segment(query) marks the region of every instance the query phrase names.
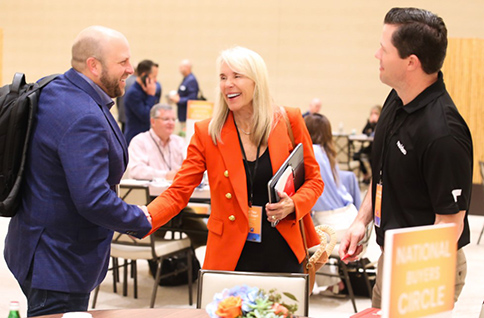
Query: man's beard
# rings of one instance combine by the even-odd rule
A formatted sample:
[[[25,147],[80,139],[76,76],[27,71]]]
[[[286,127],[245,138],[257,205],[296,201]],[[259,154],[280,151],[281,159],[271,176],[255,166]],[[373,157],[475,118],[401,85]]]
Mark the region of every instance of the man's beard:
[[[119,84],[119,80],[112,78],[109,77],[106,67],[103,67],[100,80],[106,90],[106,93],[112,98],[118,97],[123,95],[124,91],[120,88]]]

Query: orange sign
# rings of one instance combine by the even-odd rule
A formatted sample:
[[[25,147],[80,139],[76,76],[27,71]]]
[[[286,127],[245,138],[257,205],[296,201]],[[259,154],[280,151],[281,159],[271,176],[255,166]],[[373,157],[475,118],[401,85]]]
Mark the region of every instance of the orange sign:
[[[191,119],[197,121],[197,120],[201,120],[209,118],[212,116],[213,108],[213,104],[214,103],[205,101],[199,100],[191,100],[188,102],[187,109],[187,119]]]
[[[456,259],[456,224],[437,225],[416,227],[385,231],[385,251],[384,260],[385,264],[382,291],[382,317],[450,317],[454,304],[454,294]]]
[[[213,103],[211,102],[200,100],[189,100],[187,104],[187,109],[186,132],[186,141],[188,145],[191,138],[194,133],[194,126],[195,122],[206,119],[211,118],[213,113]]]

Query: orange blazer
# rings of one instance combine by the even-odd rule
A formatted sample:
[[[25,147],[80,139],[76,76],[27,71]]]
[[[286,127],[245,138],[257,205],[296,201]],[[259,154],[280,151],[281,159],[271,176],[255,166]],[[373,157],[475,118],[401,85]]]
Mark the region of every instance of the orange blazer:
[[[211,213],[207,225],[209,231],[205,259],[203,268],[234,271],[249,233],[248,216],[248,200],[245,167],[231,111],[221,133],[221,140],[215,146],[208,132],[209,120],[202,121],[195,124],[195,131],[187,151],[187,156],[170,187],[147,206],[152,217],[153,227],[151,233],[174,217],[186,206],[195,187],[200,184],[205,170],[207,170],[211,199]],[[315,159],[311,140],[299,108],[286,108],[296,143],[304,143],[305,184],[292,196],[296,211],[280,221],[277,228],[301,263],[306,256],[298,221],[302,218],[305,226],[308,248],[320,243],[309,213],[325,187],[320,175],[319,165]],[[278,114],[268,140],[268,146],[273,173],[277,171],[293,149],[284,117]]]

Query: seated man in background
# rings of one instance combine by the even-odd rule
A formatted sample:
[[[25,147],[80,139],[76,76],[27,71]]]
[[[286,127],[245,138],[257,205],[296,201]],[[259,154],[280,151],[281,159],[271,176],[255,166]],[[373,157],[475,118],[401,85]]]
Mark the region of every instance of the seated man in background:
[[[166,104],[156,104],[151,108],[150,115],[151,129],[135,136],[132,140],[128,149],[129,155],[128,174],[130,178],[139,179],[151,180],[159,178],[172,181],[186,156],[186,144],[182,137],[173,134],[176,118],[175,113],[172,107]],[[207,244],[207,228],[205,223],[201,218],[187,216],[185,212],[190,212],[195,213],[187,206],[176,220],[171,220],[182,230],[198,230],[202,233],[187,233],[192,243],[194,249]],[[165,231],[158,231],[157,235],[164,236]]]
[[[152,180],[157,178],[161,179],[172,180],[177,172],[186,156],[186,144],[183,138],[173,134],[176,119],[174,111],[171,106],[164,104],[155,104],[150,111],[150,117],[151,129],[147,131],[140,133],[133,138],[128,148],[129,154],[129,162],[128,169],[130,178],[139,179]]]

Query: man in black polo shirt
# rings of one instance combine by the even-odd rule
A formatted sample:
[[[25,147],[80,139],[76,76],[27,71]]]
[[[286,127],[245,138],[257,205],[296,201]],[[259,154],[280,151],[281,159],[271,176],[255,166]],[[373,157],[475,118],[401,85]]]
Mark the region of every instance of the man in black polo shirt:
[[[466,262],[462,247],[470,242],[467,212],[470,201],[472,178],[473,152],[470,131],[446,90],[440,70],[445,57],[447,44],[447,31],[443,20],[431,12],[413,8],[393,8],[385,16],[381,45],[374,56],[380,61],[380,80],[393,88],[386,100],[376,128],[372,152],[372,181],[370,189],[362,204],[358,215],[341,242],[339,255],[347,261],[355,260],[361,251],[358,243],[364,236],[366,226],[374,220],[378,245],[384,247],[384,234],[386,230],[416,226],[446,223],[456,223],[458,230],[456,240],[458,244],[455,298],[456,302],[465,282]],[[378,264],[377,281],[373,291],[372,307],[381,308],[381,291],[383,260],[383,252]],[[381,200],[374,200],[381,195]]]

